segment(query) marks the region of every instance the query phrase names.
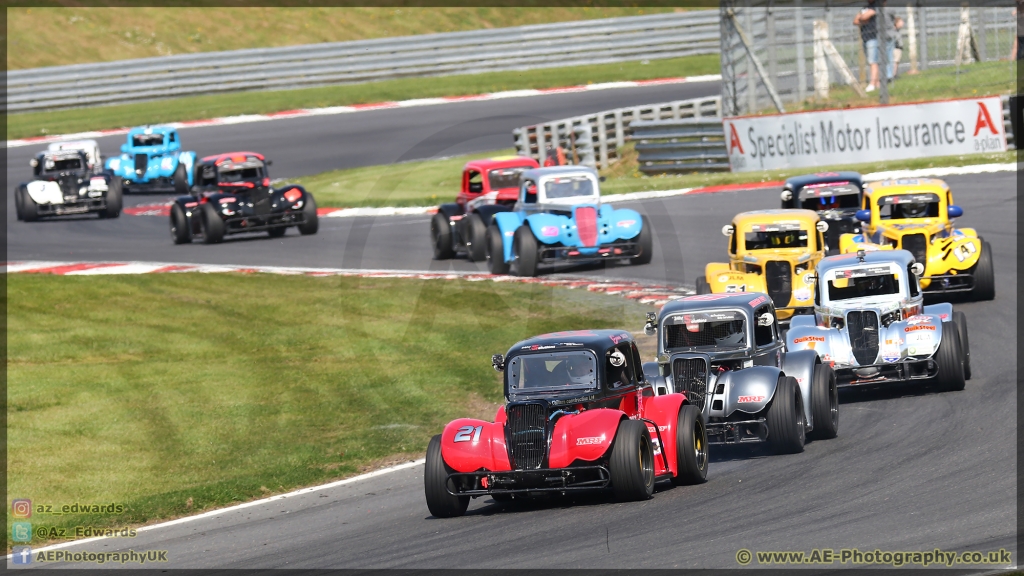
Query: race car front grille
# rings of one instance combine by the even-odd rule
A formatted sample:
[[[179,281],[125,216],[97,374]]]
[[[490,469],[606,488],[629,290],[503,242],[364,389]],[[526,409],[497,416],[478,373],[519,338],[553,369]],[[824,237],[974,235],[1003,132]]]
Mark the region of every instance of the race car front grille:
[[[524,470],[541,468],[545,459],[547,443],[546,438],[546,431],[547,411],[544,404],[534,403],[523,403],[521,404],[509,404],[506,408],[506,420],[509,454],[515,469]]]
[[[703,411],[706,402],[708,371],[707,361],[703,358],[677,358],[673,361],[672,369],[675,391],[684,393],[688,401]]]
[[[149,158],[147,154],[136,154],[134,157],[135,172],[138,177],[145,174],[148,168],[148,162]]]
[[[588,206],[580,207],[575,210],[575,216],[578,236],[581,242],[584,247],[591,247],[596,246],[598,233],[597,226],[597,214],[595,208]]]
[[[924,234],[912,234],[903,236],[901,248],[912,253],[916,261],[922,264],[926,264],[927,260],[927,243]]]
[[[768,293],[776,307],[784,307],[788,306],[791,298],[792,290],[792,268],[790,263],[786,261],[768,261],[765,266],[765,276]]]
[[[877,314],[873,311],[852,311],[847,314],[846,321],[852,352],[859,365],[873,365],[877,357],[879,348],[878,319]]]

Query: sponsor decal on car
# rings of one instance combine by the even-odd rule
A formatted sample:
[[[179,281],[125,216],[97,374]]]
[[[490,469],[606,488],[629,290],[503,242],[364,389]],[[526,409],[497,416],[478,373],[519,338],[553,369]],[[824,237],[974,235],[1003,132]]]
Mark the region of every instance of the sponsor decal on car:
[[[559,231],[557,226],[544,226],[541,231],[542,235],[546,237],[553,237],[559,235]]]
[[[725,293],[733,293],[746,292],[746,284],[735,285],[737,284],[730,284],[725,286]]]
[[[919,315],[915,315],[907,318],[906,323],[911,326],[926,323],[931,323],[931,319],[929,316]]]
[[[809,342],[824,342],[825,340],[824,336],[806,336],[804,337],[797,338],[793,340],[794,344],[797,344]]]
[[[749,395],[745,396],[739,396],[737,400],[738,403],[755,403],[762,402],[766,397],[762,395]]]
[[[762,295],[750,301],[749,304],[751,307],[755,307],[766,302],[767,302],[767,297],[763,295]]]
[[[914,326],[908,326],[905,328],[905,332],[911,332],[915,331],[924,330],[935,331],[936,327],[933,325],[918,325]]]
[[[600,444],[605,441],[604,435],[599,437],[583,437],[577,438],[576,444],[577,446],[590,445],[595,445]]]
[[[796,300],[801,302],[806,301],[811,299],[811,292],[809,288],[801,288],[794,291],[793,295]]]
[[[627,228],[632,226],[636,224],[636,220],[627,219],[625,220],[621,220],[616,223],[617,228],[618,227]]]

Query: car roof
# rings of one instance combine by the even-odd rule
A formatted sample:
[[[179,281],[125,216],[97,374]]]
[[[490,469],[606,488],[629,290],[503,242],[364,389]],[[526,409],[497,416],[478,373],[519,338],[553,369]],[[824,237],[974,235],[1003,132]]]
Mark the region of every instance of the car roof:
[[[737,293],[724,293],[688,296],[683,298],[669,301],[664,305],[659,313],[659,317],[679,312],[696,311],[721,308],[739,308],[751,313],[766,303],[772,304],[771,299],[765,294],[753,292],[741,292]]]
[[[787,221],[796,221],[802,224],[806,224],[809,228],[813,228],[816,222],[820,220],[819,214],[815,211],[804,209],[768,209],[764,210],[749,211],[737,214],[733,219],[733,224],[740,228],[753,224],[766,223],[775,223]]]
[[[128,133],[129,136],[148,133],[157,134],[167,134],[173,132],[177,132],[175,128],[168,126],[140,126],[131,128]]]
[[[864,252],[863,260],[862,262],[856,253],[851,253],[825,257],[817,265],[817,272],[820,277],[827,272],[837,268],[847,268],[863,264],[882,264],[897,263],[901,269],[905,269],[915,261],[913,254],[905,250],[873,250]]]
[[[509,155],[468,161],[464,167],[464,171],[470,169],[476,169],[482,171],[493,169],[527,166],[533,168],[539,167],[538,162],[533,158],[525,156],[517,156]]]
[[[258,153],[247,151],[238,151],[218,154],[204,157],[199,161],[203,163],[218,164],[229,161],[237,163],[245,162],[250,157],[254,157],[263,162],[265,159],[263,155]]]
[[[633,342],[634,338],[629,332],[622,330],[615,330],[603,329],[601,330],[583,330],[556,332],[540,335],[518,342],[509,349],[508,354],[510,356],[526,352],[539,351],[563,351],[575,349],[588,349],[598,354],[599,357],[618,344]],[[552,348],[542,348],[550,345]]]
[[[801,187],[813,184],[817,184],[830,182],[849,181],[862,187],[863,182],[861,173],[851,171],[842,171],[840,172],[825,172],[795,176],[788,178],[785,182],[785,186],[794,191],[798,191]]]
[[[598,176],[597,170],[591,167],[583,165],[567,165],[565,166],[558,166],[537,168],[525,171],[520,176],[521,180],[526,179],[536,180],[548,176],[552,176],[585,173],[590,173],[596,180]]]
[[[887,180],[872,182],[865,186],[865,194],[876,196],[885,196],[897,194],[922,193],[933,193],[942,196],[949,188],[948,184],[943,180],[934,178],[907,178],[905,179]]]

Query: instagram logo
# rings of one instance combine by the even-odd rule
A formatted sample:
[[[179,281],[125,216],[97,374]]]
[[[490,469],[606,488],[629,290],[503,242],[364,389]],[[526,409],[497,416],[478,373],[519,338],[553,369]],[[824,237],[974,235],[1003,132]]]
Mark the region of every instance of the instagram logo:
[[[27,499],[17,499],[12,501],[12,514],[14,518],[30,518],[32,510],[31,500]]]

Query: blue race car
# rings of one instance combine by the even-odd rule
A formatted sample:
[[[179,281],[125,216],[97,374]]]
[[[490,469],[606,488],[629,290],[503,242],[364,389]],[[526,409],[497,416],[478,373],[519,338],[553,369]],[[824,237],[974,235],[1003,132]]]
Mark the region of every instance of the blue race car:
[[[196,153],[192,151],[181,151],[181,142],[176,129],[168,127],[151,127],[147,126],[134,128],[129,131],[126,144],[121,146],[122,155],[106,159],[105,169],[113,175],[121,178],[124,192],[135,191],[166,192],[172,191],[180,195],[188,194],[193,181],[193,168],[196,158]]]
[[[518,276],[536,276],[539,265],[565,262],[590,262],[602,260],[629,260],[637,264],[650,263],[653,250],[651,228],[646,217],[631,209],[616,209],[600,203],[599,178],[594,169],[583,166],[558,166],[524,171],[520,176],[519,197],[512,211],[495,213],[487,232],[487,261],[492,274],[507,274],[514,264]]]

